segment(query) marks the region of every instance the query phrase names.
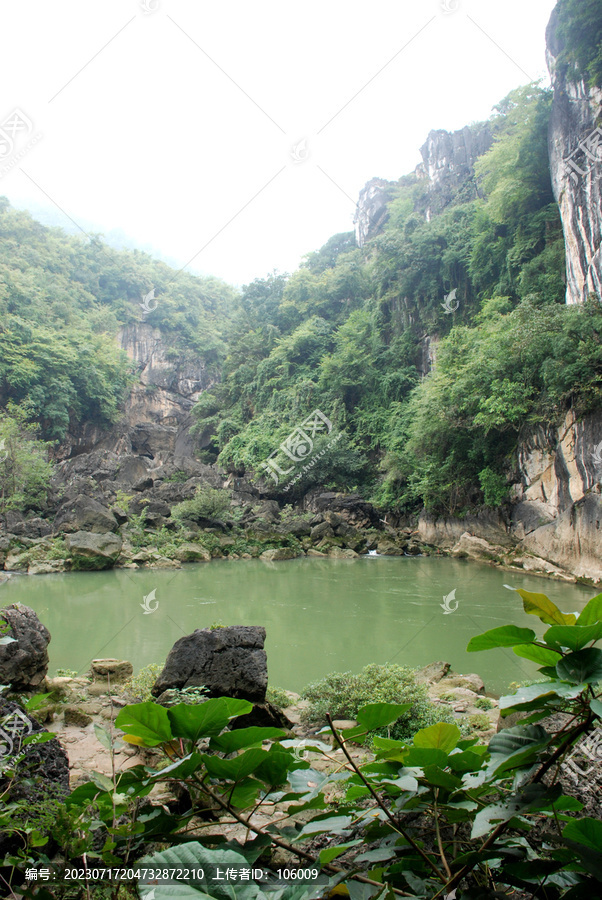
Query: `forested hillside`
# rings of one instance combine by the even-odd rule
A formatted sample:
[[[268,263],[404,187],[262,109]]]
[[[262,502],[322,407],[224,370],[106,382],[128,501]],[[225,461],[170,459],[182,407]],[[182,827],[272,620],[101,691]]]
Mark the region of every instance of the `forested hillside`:
[[[497,106],[492,117],[493,147],[476,161],[475,175],[438,214],[425,215],[434,203],[428,179],[415,173],[399,179],[384,228],[360,250],[350,234],[335,235],[320,251],[310,254],[291,278],[275,275],[247,286],[229,336],[222,384],[202,397],[195,411],[201,429],[212,426],[214,459],[236,470],[257,467],[306,414],[318,406],[346,435],[320,462],[319,480],[328,487],[360,489],[385,507],[408,512],[424,505],[429,509],[456,513],[482,503],[498,505],[505,497],[518,435],[528,422],[557,420],[572,403],[584,412],[600,402],[602,312],[595,297],[584,309],[564,306],[564,246],[559,214],[551,189],[547,142],[551,92],[531,86],[514,91]],[[435,371],[424,378],[424,338],[437,349]],[[301,494],[308,486],[301,480],[296,489]]]
[[[11,208],[6,198],[0,198],[0,405],[39,424],[44,439],[61,441],[69,429],[84,421],[107,424],[116,420],[129,383],[129,365],[124,353],[119,352],[114,339],[120,326],[142,320],[141,302],[153,288],[154,296],[146,305],[153,309],[152,324],[160,328],[178,355],[201,355],[217,368],[226,352],[220,335],[235,292],[218,279],[202,279],[178,272],[140,252],[120,252],[112,249],[94,235],[90,240],[66,235],[61,229],[43,227],[26,213]]]

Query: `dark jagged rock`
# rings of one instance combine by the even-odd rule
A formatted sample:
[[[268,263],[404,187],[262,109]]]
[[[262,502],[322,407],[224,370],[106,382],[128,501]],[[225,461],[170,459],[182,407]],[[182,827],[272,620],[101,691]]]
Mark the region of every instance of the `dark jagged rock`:
[[[74,501],[63,505],[55,517],[54,526],[55,532],[79,532],[83,531],[101,534],[117,530],[118,524],[112,512],[108,508],[89,496],[79,495]]]
[[[10,626],[7,635],[14,638],[14,642],[0,646],[0,683],[11,686],[12,690],[31,690],[37,688],[44,680],[47,673],[49,660],[47,647],[51,639],[48,629],[41,623],[33,609],[19,604],[13,604],[0,610],[0,618]]]
[[[267,658],[264,648],[265,628],[256,626],[233,626],[214,629],[198,629],[177,641],[170,651],[165,666],[151,690],[154,697],[158,697],[167,690],[198,686],[205,686],[210,697],[228,696],[258,702],[264,702],[267,685]]]

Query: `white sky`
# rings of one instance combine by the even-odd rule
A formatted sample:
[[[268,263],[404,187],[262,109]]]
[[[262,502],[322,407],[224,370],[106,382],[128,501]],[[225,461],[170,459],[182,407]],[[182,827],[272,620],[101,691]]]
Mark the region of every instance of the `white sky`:
[[[351,229],[355,201],[364,182],[375,176],[396,180],[420,162],[419,148],[432,128],[456,129],[489,116],[493,105],[515,87],[542,76],[546,81],[544,31],[555,0],[307,0],[300,2],[231,0],[209,3],[190,0],[72,0],[23,0],[9,5],[5,0],[0,20],[2,29],[0,125],[18,107],[33,122],[31,134],[19,133],[14,151],[20,152],[37,133],[42,137],[0,179],[0,190],[15,206],[33,209],[41,220],[72,227],[67,215],[86,230],[121,235],[179,267],[189,263],[189,271],[217,275],[237,285],[274,270],[293,271],[305,253],[320,247],[332,234]],[[290,149],[304,139],[296,160]]]

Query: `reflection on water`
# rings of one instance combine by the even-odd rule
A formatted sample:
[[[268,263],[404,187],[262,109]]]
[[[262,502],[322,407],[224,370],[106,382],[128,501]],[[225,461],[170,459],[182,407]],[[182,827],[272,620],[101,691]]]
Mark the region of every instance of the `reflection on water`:
[[[506,649],[470,654],[464,650],[471,636],[510,621],[543,632],[543,625],[533,616],[525,616],[519,596],[504,585],[545,593],[564,610],[579,611],[596,591],[582,586],[562,584],[463,560],[414,557],[375,557],[350,560],[303,559],[273,563],[256,560],[221,561],[188,565],[179,570],[111,570],[106,572],[37,576],[15,576],[0,588],[0,605],[19,602],[33,607],[51,633],[50,674],[60,667],[84,672],[93,658],[110,656],[132,660],[135,670],[151,662],[162,662],[174,642],[183,635],[215,623],[265,626],[270,684],[296,690],[334,670],[357,670],[371,662],[422,666],[437,659],[448,660],[457,672],[479,672],[490,692],[504,692],[509,682],[533,677],[537,667]],[[440,601],[455,588],[458,611],[444,616]],[[139,604],[153,589],[159,605],[155,613],[145,615]]]

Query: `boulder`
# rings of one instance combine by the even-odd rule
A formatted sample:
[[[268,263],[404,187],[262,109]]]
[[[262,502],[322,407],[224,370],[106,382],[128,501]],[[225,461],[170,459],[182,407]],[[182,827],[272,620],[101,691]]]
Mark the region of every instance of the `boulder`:
[[[467,675],[457,674],[446,675],[438,684],[451,689],[456,688],[465,688],[478,694],[485,694],[485,689],[484,682],[478,674],[469,674]]]
[[[268,561],[290,560],[296,558],[300,555],[299,552],[290,548],[272,548],[261,553],[260,559]]]
[[[122,546],[122,538],[111,533],[98,534],[81,531],[66,537],[66,545],[72,560],[72,568],[78,570],[97,570],[111,568],[119,556]]]
[[[451,556],[458,558],[468,558],[478,560],[496,561],[504,551],[501,547],[497,547],[490,544],[487,540],[473,535],[468,532],[464,532],[451,550]]]
[[[198,544],[186,542],[179,546],[175,555],[182,562],[188,562],[211,561],[211,554],[207,549]]]
[[[21,548],[14,548],[7,553],[4,562],[4,568],[8,571],[26,571],[29,564],[29,554]]]
[[[326,521],[312,527],[310,533],[312,540],[319,540],[325,537],[334,537],[334,531],[330,524]]]
[[[48,645],[51,639],[50,633],[40,621],[32,608],[18,604],[14,604],[0,610],[0,618],[10,625],[6,635],[14,638],[13,642],[0,646],[0,683],[11,686],[13,690],[31,690],[37,688],[45,679],[48,668]]]
[[[329,557],[337,559],[353,559],[358,557],[358,554],[354,551],[350,549],[343,549],[338,547],[334,547],[327,552]]]
[[[293,723],[281,709],[268,701],[255,703],[250,713],[237,717],[232,723],[233,730],[250,727],[268,727],[283,728],[287,730],[292,728]]]
[[[91,532],[99,534],[103,534],[117,530],[118,524],[116,519],[111,510],[104,506],[100,502],[90,497],[79,494],[74,501],[64,504],[58,511],[54,521],[54,532]]]
[[[422,668],[416,672],[416,682],[427,684],[432,684],[440,682],[448,673],[450,669],[450,663],[443,661],[436,661]]]
[[[157,697],[167,690],[198,686],[206,686],[210,697],[228,696],[258,702],[264,702],[267,685],[267,658],[264,648],[265,628],[256,626],[233,626],[214,629],[198,629],[177,641],[169,653],[165,666],[152,688],[152,695]]]
[[[92,717],[88,714],[76,706],[66,706],[64,709],[64,719],[65,725],[72,725],[83,728],[87,727],[92,721]]]
[[[94,682],[101,682],[108,684],[110,679],[110,684],[123,683],[133,675],[133,667],[131,662],[112,658],[105,659],[93,659],[91,665],[91,674]]]

